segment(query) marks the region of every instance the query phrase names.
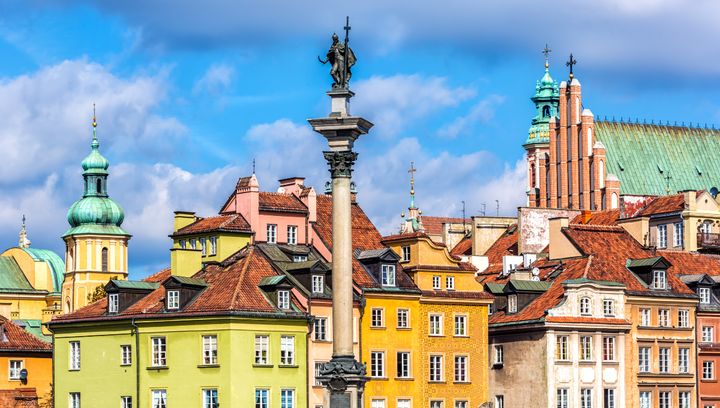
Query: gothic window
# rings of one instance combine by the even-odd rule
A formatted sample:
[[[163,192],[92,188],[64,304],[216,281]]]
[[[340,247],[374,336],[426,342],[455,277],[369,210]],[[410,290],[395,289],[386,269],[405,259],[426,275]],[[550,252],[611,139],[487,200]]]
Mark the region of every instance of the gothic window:
[[[618,208],[618,196],[616,193],[612,193],[611,200],[611,209],[615,209]]]
[[[103,272],[107,272],[108,270],[108,250],[107,248],[103,248],[101,254],[101,271]]]
[[[531,163],[530,168],[530,186],[531,188],[535,188],[537,183],[536,184],[535,173],[536,173],[535,168],[535,164],[533,163]]]
[[[543,117],[547,118],[550,117],[550,107],[547,105],[545,105],[542,110],[543,114]]]

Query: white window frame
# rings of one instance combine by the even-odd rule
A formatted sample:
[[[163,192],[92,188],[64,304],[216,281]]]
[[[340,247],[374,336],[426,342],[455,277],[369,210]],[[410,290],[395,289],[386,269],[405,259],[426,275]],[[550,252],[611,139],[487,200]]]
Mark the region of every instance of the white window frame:
[[[79,341],[69,341],[69,370],[73,371],[76,370],[80,370],[81,366],[81,347]]]
[[[691,406],[691,393],[688,391],[679,391],[678,394],[678,398],[679,408],[690,408]]]
[[[381,282],[382,286],[388,287],[392,287],[396,286],[396,270],[395,265],[385,264],[381,264]]]
[[[683,247],[684,245],[684,224],[681,222],[676,222],[673,226],[674,237],[673,241],[674,247]]]
[[[671,364],[671,349],[668,347],[660,347],[658,354],[658,368],[660,373],[669,373]]]
[[[266,228],[267,242],[268,243],[273,244],[277,243],[277,224],[267,224]]]
[[[266,388],[255,388],[255,408],[270,408],[270,390]]]
[[[592,313],[592,308],[591,306],[592,302],[590,298],[586,296],[580,298],[579,305],[579,310],[581,315],[591,315]]]
[[[495,398],[495,407],[493,408],[505,408],[504,401],[504,395],[496,395]],[[466,401],[462,401],[465,403],[465,407],[462,408],[467,408],[467,403]],[[456,408],[460,408],[458,407],[456,406]]]
[[[161,336],[157,337],[151,337],[151,357],[152,355],[151,364],[152,367],[167,367],[167,345],[166,338]]]
[[[108,313],[118,313],[119,309],[119,294],[117,293],[110,293],[112,294],[108,294]]]
[[[652,408],[652,392],[650,391],[641,391],[640,394],[640,408]]]
[[[682,328],[686,328],[690,327],[689,324],[689,310],[687,309],[679,309],[678,312],[678,326]]]
[[[293,255],[293,262],[304,262],[308,260],[308,259],[307,255]]]
[[[121,396],[121,408],[132,408],[132,397],[130,396]]]
[[[151,398],[152,408],[167,408],[167,391],[164,389],[155,389],[151,391]]]
[[[206,256],[207,254],[207,241],[205,237],[200,237],[199,240],[201,248],[201,256]]]
[[[170,310],[176,310],[180,308],[180,291],[178,290],[172,289],[174,290],[168,290],[167,293],[167,309]]]
[[[593,406],[593,392],[592,394],[593,389],[591,388],[582,388],[580,391],[580,408],[592,408]]]
[[[459,383],[465,383],[469,382],[469,357],[466,355],[454,355],[454,382]]]
[[[218,365],[218,340],[217,335],[202,335],[203,355],[203,365]]]
[[[396,355],[397,359],[397,378],[401,378],[405,379],[412,378],[411,363],[411,355],[409,351],[398,351]]]
[[[689,373],[689,354],[690,348],[678,348],[678,373]]]
[[[592,361],[594,356],[593,353],[593,336],[580,336],[580,361]]]
[[[315,361],[314,364],[314,386],[318,387],[322,387],[322,383],[319,379],[322,368],[326,362],[324,361]]]
[[[705,380],[713,380],[715,379],[714,370],[714,362],[711,360],[705,360],[703,361],[702,362],[702,379]]]
[[[603,336],[603,361],[612,362],[616,361],[616,337],[612,336]]]
[[[283,388],[285,389],[281,389],[280,396],[280,401],[281,403],[280,408],[295,408],[295,390],[293,389]],[[288,397],[289,394],[289,399]]]
[[[701,330],[701,342],[706,343],[713,343],[714,341],[714,326],[703,326]]]
[[[402,246],[401,253],[402,251],[402,261],[405,262],[409,262],[411,258],[411,255],[410,246]]]
[[[566,388],[558,388],[556,391],[556,407],[559,408],[567,408],[569,407],[568,402],[569,402],[568,395],[568,389]]]
[[[441,276],[437,275],[433,275],[432,278],[432,288],[435,290],[440,290],[441,288]]]
[[[69,408],[80,408],[81,406],[81,394],[78,392],[72,392],[70,393],[69,394]]]
[[[370,378],[385,378],[386,373],[385,360],[385,351],[370,351]]]
[[[453,275],[450,275],[446,276],[446,289],[449,290],[454,290],[455,288],[455,280]]]
[[[371,408],[386,408],[386,401],[385,399],[373,398],[371,401]]]
[[[283,335],[281,338],[280,361],[280,365],[287,366],[293,366],[295,363],[295,337]]]
[[[706,287],[699,287],[698,290],[698,294],[700,298],[700,303],[703,304],[709,304],[711,299],[711,289]]]
[[[667,246],[667,224],[660,224],[658,225],[657,226],[657,240],[658,248],[666,248]]]
[[[429,336],[443,336],[444,330],[443,314],[433,313],[429,313]]]
[[[402,308],[398,308],[397,311],[397,328],[401,329],[405,329],[410,328],[410,316],[409,318],[410,313],[409,309]]]
[[[556,348],[555,357],[557,361],[566,361],[570,360],[569,345],[569,335],[558,335],[556,338]]]
[[[383,308],[371,308],[371,328],[385,328],[384,310]]]
[[[322,275],[312,275],[312,279],[311,277],[312,283],[312,293],[319,294],[325,293],[324,292],[324,276]]]
[[[613,388],[604,388],[603,391],[603,408],[615,408],[616,406],[616,398],[615,389]]]
[[[651,372],[652,368],[652,349],[649,347],[640,347],[638,351],[638,359],[639,363],[638,364],[640,373],[647,373]]]
[[[212,256],[217,255],[217,238],[216,236],[212,236],[209,238],[210,244],[210,255]]]
[[[603,302],[603,312],[605,316],[614,316],[615,314],[615,303],[613,299],[604,299]]]
[[[435,354],[429,356],[429,382],[440,382],[444,381],[444,370],[443,355]]]
[[[298,227],[295,225],[288,225],[287,228],[287,233],[288,237],[287,239],[287,243],[291,245],[296,245],[297,243],[297,233]]]
[[[290,308],[290,291],[288,290],[278,290],[277,295],[278,308],[281,309],[285,310],[289,310]]]
[[[660,408],[672,408],[672,392],[670,391],[659,391],[658,394],[659,403],[658,406]]]
[[[654,270],[653,273],[653,289],[656,289],[663,290],[667,289],[667,275],[665,270]]]
[[[641,318],[641,322],[640,326],[648,327],[651,326],[651,309],[643,308],[644,309],[640,309]]]
[[[327,318],[323,317],[316,317],[313,322],[313,337],[315,341],[327,341]]]
[[[130,345],[121,345],[121,365],[124,366],[128,366],[132,364],[132,346]]]
[[[659,309],[658,312],[658,326],[661,327],[670,327],[670,310],[668,309]]]
[[[496,344],[495,346],[494,344],[494,364],[497,365],[503,365],[504,363],[504,349],[503,345],[500,345]]]
[[[468,316],[463,314],[458,314],[454,316],[454,337],[468,337]]]
[[[517,295],[515,294],[512,294],[508,295],[508,303],[507,307],[508,313],[517,313],[518,308],[517,303]]]
[[[21,372],[24,367],[24,360],[10,359],[8,363],[9,370],[9,374],[8,376],[9,380],[20,380],[21,376]]]
[[[254,365],[270,365],[271,363],[270,347],[269,340],[269,335],[255,335],[255,344]]]
[[[203,408],[219,408],[219,394],[217,388],[205,388],[202,390],[203,398]]]

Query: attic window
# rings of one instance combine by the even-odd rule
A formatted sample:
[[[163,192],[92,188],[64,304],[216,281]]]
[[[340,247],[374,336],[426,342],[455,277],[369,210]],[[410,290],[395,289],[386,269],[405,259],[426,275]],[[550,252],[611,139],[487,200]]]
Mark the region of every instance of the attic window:
[[[710,288],[703,287],[699,287],[701,288],[698,288],[698,294],[700,298],[700,303],[703,304],[709,304],[710,302]]]
[[[508,308],[508,313],[516,313],[517,311],[517,296],[516,294],[512,294],[508,296],[508,303],[507,310]]]
[[[590,315],[591,313],[591,301],[589,297],[582,297],[580,300],[580,314],[583,315]]]
[[[652,285],[654,289],[667,289],[666,275],[666,271],[662,270],[654,270],[653,273],[653,285]]]
[[[118,313],[118,308],[119,296],[117,293],[113,293],[108,295],[108,313]]]
[[[314,293],[318,293],[322,294],[324,291],[324,276],[320,275],[313,275],[312,278],[312,292]]]
[[[288,290],[280,290],[277,295],[278,301],[277,300],[278,308],[286,310],[290,309],[290,295]]]
[[[167,293],[167,309],[170,310],[175,310],[179,309],[180,305],[180,292],[177,290],[169,290]]]
[[[396,274],[395,265],[388,265],[386,264],[381,267],[382,278],[381,280],[382,286],[396,286]]]
[[[304,262],[308,260],[308,259],[307,255],[293,255],[293,262]]]

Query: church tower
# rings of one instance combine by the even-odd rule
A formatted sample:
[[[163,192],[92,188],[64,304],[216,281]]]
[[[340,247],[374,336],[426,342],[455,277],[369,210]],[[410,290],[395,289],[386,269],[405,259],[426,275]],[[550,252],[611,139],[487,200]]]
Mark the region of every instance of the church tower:
[[[63,312],[68,313],[88,304],[88,295],[93,293],[98,286],[106,284],[109,279],[127,279],[127,243],[131,236],[121,227],[124,217],[123,209],[107,195],[107,184],[109,161],[99,153],[99,144],[96,133],[96,120],[93,116],[93,136],[90,153],[82,162],[84,185],[84,196],[72,205],[68,211],[67,218],[71,228],[63,236],[66,246],[65,258],[66,270],[62,287]]]
[[[549,169],[547,164],[549,160],[549,129],[551,118],[558,116],[559,90],[557,82],[549,74],[549,54],[551,50],[546,46],[543,52],[545,56],[545,72],[543,76],[536,84],[536,90],[531,99],[535,105],[536,113],[532,120],[527,139],[523,145],[527,152],[528,172],[528,183],[527,188],[528,206],[535,207],[549,207],[548,201],[550,196],[541,197],[541,192],[549,191],[544,187],[548,184]]]
[[[414,166],[414,162],[411,162],[410,168],[407,172],[411,174],[410,181],[410,205],[408,208],[407,218],[404,212],[400,215],[403,219],[400,229],[400,234],[406,234],[418,232],[424,232],[424,227],[422,223],[422,212],[415,204],[414,178],[414,174],[417,170]]]

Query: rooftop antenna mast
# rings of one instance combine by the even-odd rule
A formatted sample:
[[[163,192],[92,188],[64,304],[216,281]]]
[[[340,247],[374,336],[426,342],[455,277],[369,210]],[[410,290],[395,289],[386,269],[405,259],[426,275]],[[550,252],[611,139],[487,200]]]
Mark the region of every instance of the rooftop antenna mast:
[[[462,205],[462,213],[463,225],[463,229],[466,233],[467,229],[466,222],[466,205],[464,200],[461,201]]]
[[[499,212],[500,204],[499,200],[496,199],[495,201],[496,203],[496,216],[499,216]]]
[[[481,212],[480,210],[482,216],[485,216],[486,214],[486,203],[482,203],[481,205],[482,207]]]
[[[666,182],[666,195],[670,195],[670,181],[672,178],[672,176],[668,172],[667,176],[664,177]]]

